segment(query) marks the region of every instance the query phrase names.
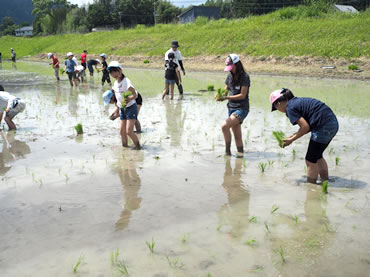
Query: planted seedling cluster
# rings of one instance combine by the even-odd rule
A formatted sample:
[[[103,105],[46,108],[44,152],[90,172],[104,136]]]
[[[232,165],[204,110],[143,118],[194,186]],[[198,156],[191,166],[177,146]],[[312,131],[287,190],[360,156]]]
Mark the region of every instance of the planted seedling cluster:
[[[280,131],[273,131],[272,133],[274,137],[275,137],[278,142],[279,145],[282,149],[284,146],[284,138],[286,137],[284,132]]]

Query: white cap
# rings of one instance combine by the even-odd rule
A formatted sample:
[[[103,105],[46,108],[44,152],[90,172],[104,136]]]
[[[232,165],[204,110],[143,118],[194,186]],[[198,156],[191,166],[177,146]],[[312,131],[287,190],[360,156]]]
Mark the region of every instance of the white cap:
[[[51,58],[53,54],[51,53],[48,53],[47,55],[49,60]]]
[[[106,55],[107,54],[104,53],[100,54],[100,57],[106,57]]]
[[[231,54],[226,58],[225,63],[226,67],[225,67],[224,71],[231,71],[234,65],[235,64],[239,62],[240,60],[239,56],[236,54]]]
[[[108,66],[107,68],[108,72],[111,68],[118,68],[122,69],[122,68],[119,62],[117,61],[111,61]]]
[[[100,60],[98,59],[95,60],[99,63],[100,63]]]
[[[73,53],[72,52],[68,52],[67,55],[67,57],[72,56],[73,56]]]

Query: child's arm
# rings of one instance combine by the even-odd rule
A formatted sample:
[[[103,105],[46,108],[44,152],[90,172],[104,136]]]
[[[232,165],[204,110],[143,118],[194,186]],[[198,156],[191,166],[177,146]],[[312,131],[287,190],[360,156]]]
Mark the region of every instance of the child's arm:
[[[300,126],[298,127],[300,127],[298,131],[289,137],[283,140],[284,142],[284,147],[289,145],[294,141],[301,137],[310,131],[310,127],[307,121],[302,117],[295,122]]]
[[[135,89],[133,87],[129,87],[128,89],[131,93],[132,94],[125,99],[126,103],[130,102],[131,100],[135,100],[137,98],[137,94]]]

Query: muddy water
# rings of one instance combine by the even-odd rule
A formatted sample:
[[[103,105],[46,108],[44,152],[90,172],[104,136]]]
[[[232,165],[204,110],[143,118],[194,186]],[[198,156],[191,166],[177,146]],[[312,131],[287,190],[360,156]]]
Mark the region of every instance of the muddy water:
[[[246,152],[243,158],[223,157],[223,137],[219,127],[226,114],[226,103],[214,103],[213,93],[199,92],[210,84],[221,87],[226,75],[215,73],[191,73],[184,78],[185,96],[184,100],[160,101],[163,72],[132,69],[124,71],[144,97],[144,104],[139,116],[144,132],[138,136],[144,146],[142,151],[120,148],[119,123],[108,120],[108,112],[104,110],[101,97],[102,90],[98,77],[72,90],[65,79],[57,85],[46,66],[38,64],[17,63],[17,69],[4,62],[0,74],[0,82],[6,89],[27,101],[27,109],[15,119],[19,129],[16,133],[1,130],[0,177],[0,276],[122,276],[123,262],[131,276],[363,276],[370,271],[370,195],[369,191],[370,141],[369,82],[262,76],[252,76],[251,110],[242,128]],[[340,122],[340,130],[326,152],[331,178],[328,196],[321,193],[321,187],[304,183],[305,176],[304,157],[309,137],[304,137],[286,149],[279,149],[271,134],[272,130],[282,130],[288,134],[296,130],[283,115],[269,112],[267,96],[273,89],[287,86],[301,96],[311,96],[322,99],[334,109]],[[76,136],[73,126],[80,122],[84,125],[84,135]],[[73,274],[73,268],[80,256],[84,261]],[[153,240],[155,244],[153,254],[145,243]],[[267,164],[264,174],[259,169],[259,163]],[[112,260],[111,255],[118,250],[120,255]],[[273,206],[278,208],[273,214]]]

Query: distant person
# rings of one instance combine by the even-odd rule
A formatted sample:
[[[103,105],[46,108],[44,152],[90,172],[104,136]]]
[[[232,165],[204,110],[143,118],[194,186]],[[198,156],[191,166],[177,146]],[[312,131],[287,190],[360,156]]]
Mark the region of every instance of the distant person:
[[[111,119],[115,117],[120,113],[120,131],[122,143],[122,147],[128,147],[128,138],[129,136],[134,144],[134,149],[139,150],[141,149],[140,143],[138,137],[133,131],[137,118],[138,112],[136,100],[137,96],[137,93],[130,80],[123,74],[121,65],[116,61],[112,61],[109,65],[107,69],[110,73],[116,80],[112,89],[107,91],[103,94],[104,103],[106,106],[110,103],[115,103],[116,107],[115,112],[111,115]],[[129,92],[131,94],[124,98],[124,94]],[[121,104],[124,103],[124,106]]]
[[[57,57],[52,53],[48,53],[48,59],[52,59],[52,63],[49,64],[53,66],[55,76],[58,81],[60,80],[59,75],[59,70],[60,66],[59,65],[59,61]]]
[[[166,52],[165,57],[165,61],[168,61],[168,55],[169,53],[173,53],[175,56],[174,61],[177,65],[181,67],[182,72],[183,70],[184,77],[185,75],[185,71],[182,60],[183,58],[181,52],[177,49],[180,47],[178,43],[178,41],[174,40],[173,42],[172,40],[171,48]],[[181,74],[178,78],[176,74],[176,83],[179,91],[180,97],[181,99],[183,96],[183,89],[181,81]]]
[[[339,124],[335,115],[331,109],[321,101],[312,98],[304,97],[295,97],[289,89],[284,88],[270,93],[270,102],[272,105],[272,111],[276,110],[285,113],[292,125],[299,124],[299,130],[292,135],[284,139],[284,147],[289,145],[299,138],[308,133],[311,132],[311,137],[305,159],[307,167],[307,182],[316,183],[318,177],[319,175],[322,181],[328,180],[329,176],[327,163],[323,157],[323,153],[336,134],[339,128]]]
[[[97,65],[100,64],[100,60],[96,59],[92,59],[88,61],[87,64],[88,69],[90,73],[91,78],[92,77],[94,72],[93,65],[98,72],[98,70]]]
[[[249,112],[249,97],[250,79],[248,74],[246,73],[238,55],[234,54],[230,54],[226,59],[225,64],[226,64],[225,71],[229,72],[225,82],[225,89],[228,90],[228,95],[217,99],[218,101],[229,100],[227,105],[228,109],[228,118],[222,123],[222,131],[224,136],[226,152],[226,155],[231,155],[231,141],[232,139],[230,129],[233,131],[235,142],[239,156],[244,154],[242,136],[241,125]]]
[[[171,96],[170,99],[172,100],[174,96],[174,85],[176,81],[176,79],[179,80],[179,84],[181,85],[181,81],[180,74],[178,69],[178,65],[174,62],[175,56],[172,52],[168,54],[168,60],[165,61],[165,88],[162,95],[162,99],[164,99],[166,95],[167,94],[168,94],[170,89]]]
[[[75,67],[77,67],[77,65],[75,61],[73,59],[73,53],[69,52],[68,54],[67,52],[67,60],[65,60],[65,66],[64,71],[66,71],[71,87],[73,87],[73,83],[74,81],[76,86],[77,86],[77,82],[76,77]]]
[[[107,54],[104,53],[100,54],[100,55],[102,67],[102,72],[103,76],[102,77],[102,86],[104,86],[105,80],[111,87],[111,82],[108,70],[107,69],[108,65],[106,61],[106,55]]]
[[[7,92],[5,92],[3,87],[0,84],[0,123],[2,120],[4,112],[6,113],[4,119],[7,124],[9,128],[9,130],[16,130],[16,126],[14,122],[13,123],[13,118],[19,113],[24,111],[26,105],[24,101],[19,98],[12,95]]]
[[[11,48],[11,58],[13,62],[16,62],[16,54],[13,48]]]
[[[81,55],[81,64],[84,68],[84,70],[86,70],[87,64],[86,65],[87,59],[87,50],[83,50],[83,53]]]
[[[0,63],[2,63],[2,53],[0,51]]]

